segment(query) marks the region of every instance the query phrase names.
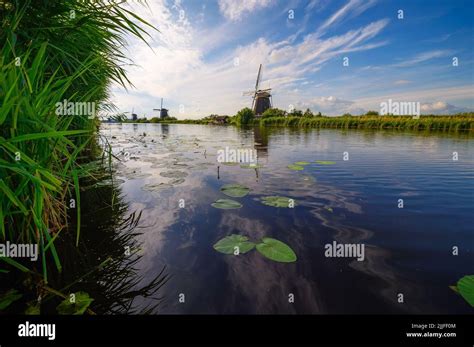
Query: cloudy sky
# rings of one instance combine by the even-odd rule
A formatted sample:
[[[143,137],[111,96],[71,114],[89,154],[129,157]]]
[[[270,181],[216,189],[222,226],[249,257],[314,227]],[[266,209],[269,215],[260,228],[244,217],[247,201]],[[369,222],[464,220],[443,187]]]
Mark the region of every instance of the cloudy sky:
[[[260,88],[272,88],[274,107],[309,109],[328,115],[339,115],[346,112],[358,114],[371,109],[380,111],[380,103],[388,100],[421,102],[421,113],[445,114],[474,109],[474,31],[471,17],[474,9],[474,2],[470,0],[393,1],[383,0],[223,0],[210,1],[190,0],[148,0],[148,7],[133,5],[133,11],[157,27],[159,32],[150,31],[149,46],[135,39],[130,38],[127,53],[136,65],[126,68],[135,87],[127,91],[113,86],[113,100],[121,112],[134,110],[140,116],[152,117],[152,109],[160,107],[160,98],[164,98],[164,106],[170,110],[170,115],[179,118],[199,118],[212,114],[234,115],[239,109],[251,105],[252,98],[241,94],[254,88],[259,64],[263,64],[263,79]],[[399,10],[403,10],[403,19],[399,19]],[[458,65],[452,66],[456,57]]]

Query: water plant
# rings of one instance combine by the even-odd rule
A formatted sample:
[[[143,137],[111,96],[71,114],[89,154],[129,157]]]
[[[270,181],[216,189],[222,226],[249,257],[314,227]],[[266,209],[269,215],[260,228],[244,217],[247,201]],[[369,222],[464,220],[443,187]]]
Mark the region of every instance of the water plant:
[[[289,246],[282,242],[278,240],[271,238],[266,237],[261,239],[261,243],[257,244],[256,247],[257,251],[266,257],[274,261],[287,263],[296,261],[297,257],[293,250]]]
[[[316,160],[318,161],[314,161],[318,164],[323,165],[333,165],[337,163],[333,161],[326,161]]]
[[[242,207],[242,204],[234,200],[228,199],[219,199],[210,205],[212,206],[219,209],[237,209]]]
[[[255,247],[255,243],[248,241],[248,237],[236,234],[232,234],[220,240],[213,246],[216,251],[226,254],[231,254],[240,253],[244,254],[251,250]]]
[[[286,244],[276,239],[266,237],[262,238],[260,242],[256,244],[253,242],[249,241],[248,237],[236,234],[227,236],[217,242],[213,247],[217,251],[221,253],[228,254],[238,255],[247,253],[253,249],[256,248],[258,252],[267,258],[276,262],[290,263],[296,261],[297,257],[293,250]]]
[[[265,196],[267,197],[262,197],[260,200],[264,205],[281,208],[291,208],[297,205],[295,200],[287,197],[279,196]]]
[[[237,184],[229,184],[222,187],[220,188],[221,192],[228,196],[236,198],[238,198],[246,196],[250,191],[250,189],[244,186]]]
[[[304,170],[304,167],[300,165],[295,164],[291,164],[287,166],[290,170],[296,171],[300,171]]]
[[[463,297],[466,301],[468,303],[473,307],[474,307],[474,275],[466,275],[459,280],[455,286],[450,286],[450,288]]]

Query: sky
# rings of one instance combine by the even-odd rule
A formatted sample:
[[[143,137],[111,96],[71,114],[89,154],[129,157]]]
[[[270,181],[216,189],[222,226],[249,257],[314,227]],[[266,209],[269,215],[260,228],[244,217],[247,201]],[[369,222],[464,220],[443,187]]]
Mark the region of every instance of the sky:
[[[380,111],[381,103],[391,100],[401,102],[420,102],[422,114],[449,114],[474,110],[474,1],[452,0],[245,0],[147,0],[148,7],[132,2],[132,11],[155,26],[159,31],[149,30],[148,44],[129,36],[125,53],[135,63],[125,68],[134,87],[125,89],[116,85],[112,86],[112,100],[121,112],[135,112],[141,117],[157,116],[153,108],[159,108],[161,97],[170,115],[182,119],[198,119],[212,114],[233,115],[244,107],[251,107],[252,98],[242,93],[254,89],[259,65],[264,65],[260,88],[272,88],[273,106],[286,110],[310,108],[313,112],[333,116],[345,113],[362,114],[369,110]]]

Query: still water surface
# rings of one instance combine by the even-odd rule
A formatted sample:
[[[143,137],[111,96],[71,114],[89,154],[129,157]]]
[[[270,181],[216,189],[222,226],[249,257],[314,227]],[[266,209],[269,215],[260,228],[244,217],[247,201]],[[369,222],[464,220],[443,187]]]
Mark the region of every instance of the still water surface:
[[[451,135],[374,131],[271,128],[240,129],[227,126],[136,124],[102,124],[101,134],[107,138],[120,162],[115,161],[117,182],[130,211],[142,211],[140,237],[142,257],[139,264],[141,275],[151,280],[165,265],[172,278],[159,294],[166,298],[160,313],[223,313],[228,314],[283,313],[472,313],[472,308],[448,287],[465,275],[474,273],[474,230],[472,219],[474,204],[474,137],[463,134]],[[272,237],[287,243],[299,257],[295,263],[277,263],[265,258],[255,251],[235,256],[218,253],[211,246],[229,234],[242,234],[256,241],[264,237]],[[217,164],[217,151],[226,148],[251,148],[257,151],[258,161],[263,167],[257,170]],[[221,210],[210,206],[215,200],[227,197],[220,192],[220,186],[236,182],[251,188],[250,194],[238,200],[244,207],[234,210]],[[334,242],[365,244],[365,260],[325,257],[325,244]],[[258,199],[269,194],[294,198],[298,205],[292,209],[265,206]],[[286,166],[297,161],[312,162],[302,171],[292,171]],[[317,165],[315,160],[335,161],[335,165]],[[452,256],[453,245],[459,247],[459,256]],[[294,294],[294,303],[288,303],[289,294]],[[179,303],[179,294],[184,294],[185,302]],[[399,294],[403,294],[404,303],[398,303]],[[453,152],[458,152],[458,161],[453,160]],[[397,208],[401,198],[405,208]]]

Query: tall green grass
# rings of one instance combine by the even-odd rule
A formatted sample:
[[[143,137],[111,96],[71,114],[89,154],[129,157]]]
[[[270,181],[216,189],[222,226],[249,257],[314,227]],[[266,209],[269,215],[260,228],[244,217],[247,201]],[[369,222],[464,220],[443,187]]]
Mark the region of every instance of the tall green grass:
[[[126,35],[132,35],[145,40],[148,24],[127,9],[124,1],[102,0],[92,1],[70,0],[13,0],[0,3],[0,132],[0,240],[18,243],[35,243],[40,246],[41,264],[32,264],[8,258],[0,259],[22,271],[35,273],[47,283],[47,263],[53,261],[57,270],[61,271],[61,256],[56,249],[55,241],[63,232],[77,232],[77,241],[80,236],[80,180],[89,173],[82,164],[92,159],[97,153],[96,141],[98,121],[83,114],[73,115],[56,115],[56,103],[66,99],[72,102],[95,102],[99,111],[112,107],[108,102],[111,83],[115,82],[126,87],[129,83],[123,66],[129,62],[122,52]],[[77,214],[78,222],[76,231],[68,230],[68,216],[72,212]],[[75,200],[75,208],[70,208],[71,198]]]
[[[289,116],[283,117],[272,117],[255,119],[253,123],[264,126],[281,126],[304,127],[320,128],[363,129],[389,129],[412,130],[456,131],[474,131],[474,115],[457,115],[455,116],[422,116],[418,119],[415,119],[410,116],[352,116],[330,117],[293,117]]]

